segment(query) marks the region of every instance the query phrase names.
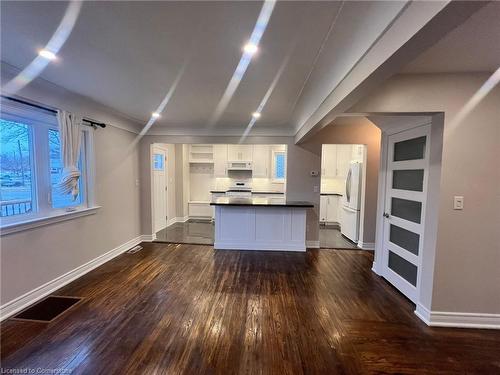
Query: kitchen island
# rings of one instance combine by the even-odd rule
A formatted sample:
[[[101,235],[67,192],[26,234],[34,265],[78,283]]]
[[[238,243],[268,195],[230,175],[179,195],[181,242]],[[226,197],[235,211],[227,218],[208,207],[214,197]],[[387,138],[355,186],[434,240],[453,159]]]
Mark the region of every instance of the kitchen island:
[[[210,204],[215,206],[215,235],[214,248],[232,250],[263,250],[286,251],[306,251],[306,211],[314,206],[311,202],[289,201],[283,198],[255,198],[217,197]]]

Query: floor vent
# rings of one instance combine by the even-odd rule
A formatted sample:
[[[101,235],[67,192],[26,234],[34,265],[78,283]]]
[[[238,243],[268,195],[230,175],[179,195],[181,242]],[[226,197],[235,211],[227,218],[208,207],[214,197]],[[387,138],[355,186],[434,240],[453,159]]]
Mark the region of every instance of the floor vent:
[[[143,247],[139,245],[136,246],[127,251],[126,253],[131,254],[137,253],[139,251],[143,249]]]
[[[50,296],[31,306],[14,316],[12,319],[26,321],[35,321],[49,323],[70,309],[83,299],[79,297],[59,296]]]

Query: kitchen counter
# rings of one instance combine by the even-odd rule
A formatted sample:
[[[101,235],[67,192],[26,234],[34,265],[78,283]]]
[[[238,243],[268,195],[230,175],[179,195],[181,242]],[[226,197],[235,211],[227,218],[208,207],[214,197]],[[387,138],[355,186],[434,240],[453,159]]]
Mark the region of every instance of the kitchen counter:
[[[343,194],[339,193],[322,193],[324,192],[320,193],[320,195],[325,196],[331,195],[338,196],[343,196]]]
[[[306,251],[306,220],[307,210],[315,205],[309,202],[289,201],[283,198],[272,197],[264,198],[219,197],[214,199],[209,205],[215,206],[215,235],[214,248],[229,250],[261,250],[284,251]]]
[[[280,207],[296,207],[311,208],[315,206],[309,202],[297,201],[288,201],[283,198],[252,198],[230,197],[220,197],[215,199],[209,204],[215,206],[257,206]]]

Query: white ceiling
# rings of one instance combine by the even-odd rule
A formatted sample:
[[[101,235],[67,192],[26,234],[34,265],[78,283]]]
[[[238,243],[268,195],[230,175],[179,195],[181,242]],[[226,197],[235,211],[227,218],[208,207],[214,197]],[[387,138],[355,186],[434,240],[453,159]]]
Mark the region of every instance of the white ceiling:
[[[142,123],[146,122],[165,96],[183,66],[185,70],[171,99],[160,118],[151,129],[152,133],[200,134],[204,131],[241,57],[241,48],[250,36],[262,5],[257,1],[143,2],[116,1],[112,2],[85,2],[73,32],[59,53],[57,62],[53,62],[42,72],[41,77],[76,93],[87,96]],[[251,119],[251,114],[258,106],[288,54],[290,58],[254,129],[256,133],[292,135],[303,122],[367,52],[375,42],[405,10],[407,1],[325,1],[289,1],[277,3],[259,48],[232,99],[215,127],[224,134],[241,134]],[[33,2],[1,1],[1,56],[3,61],[20,69],[24,68],[48,41],[63,16],[67,2]]]
[[[186,63],[185,71],[170,102],[155,127],[164,126],[174,129],[205,127],[241,58],[241,48],[250,36],[261,7],[262,2],[85,2],[73,32],[60,52],[58,61],[52,64],[41,74],[42,78],[89,97],[138,120],[145,122],[164,97],[182,66]],[[217,126],[245,128],[263,97],[287,54],[291,51],[289,62],[263,112],[259,126],[288,127],[292,111],[324,37],[339,6],[338,2],[284,2],[276,5],[267,29],[262,39],[259,52],[253,59],[239,87]],[[19,68],[25,67],[36,55],[37,49],[45,45],[62,17],[67,3],[53,2],[1,2],[2,60]]]
[[[437,43],[404,68],[404,73],[429,73],[458,72],[493,72],[500,67],[500,1],[493,1],[475,13],[465,22],[450,32]]]

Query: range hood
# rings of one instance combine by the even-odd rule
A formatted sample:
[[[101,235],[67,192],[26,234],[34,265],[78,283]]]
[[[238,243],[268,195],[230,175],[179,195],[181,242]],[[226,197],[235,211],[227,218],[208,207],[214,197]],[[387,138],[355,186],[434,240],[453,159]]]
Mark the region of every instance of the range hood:
[[[240,171],[252,171],[252,162],[246,161],[230,161],[227,166],[227,170]]]

